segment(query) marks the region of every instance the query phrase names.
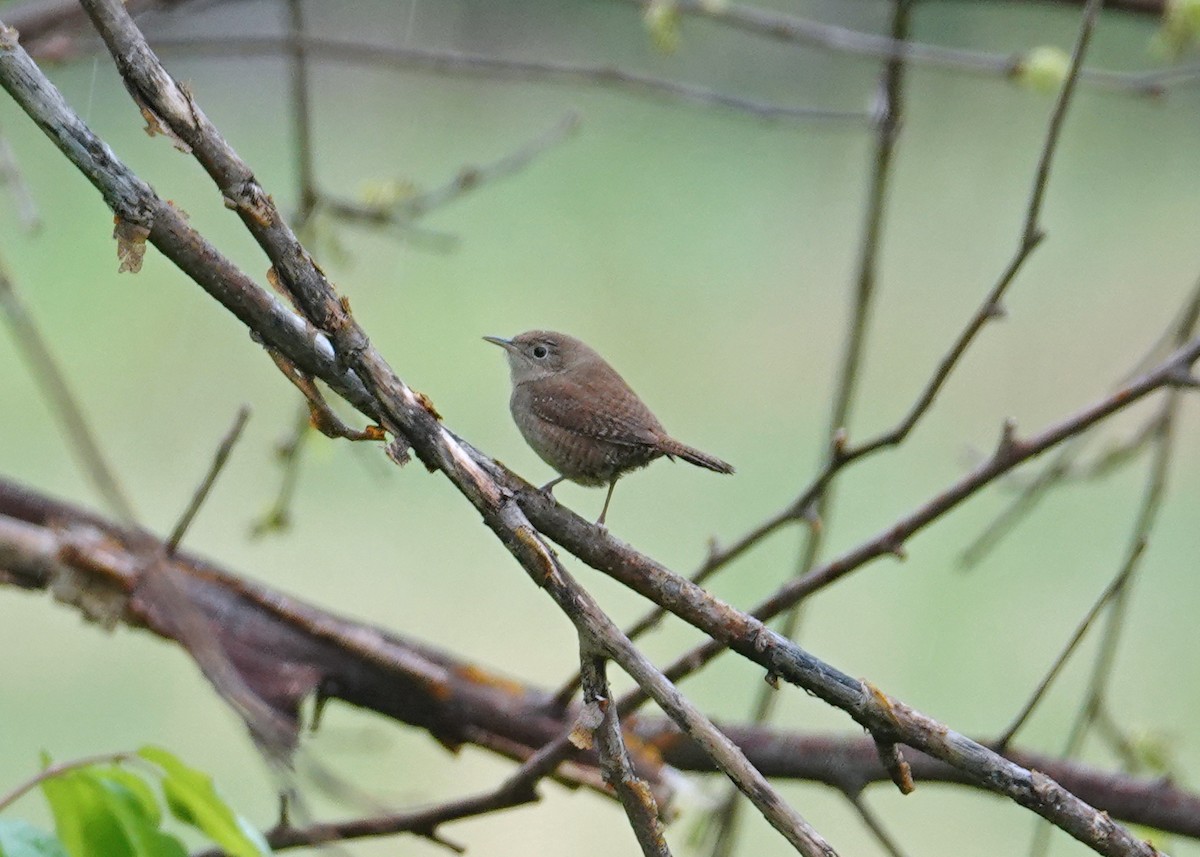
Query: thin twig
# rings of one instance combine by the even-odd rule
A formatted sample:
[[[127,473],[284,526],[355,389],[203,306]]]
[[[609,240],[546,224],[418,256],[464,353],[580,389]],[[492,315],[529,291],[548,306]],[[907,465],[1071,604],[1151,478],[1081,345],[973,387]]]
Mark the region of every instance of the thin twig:
[[[616,707],[611,703],[606,671],[606,658],[592,652],[592,643],[581,636],[580,649],[584,704],[582,716],[595,721],[576,728],[576,732],[589,729],[594,740],[606,782],[612,788],[623,807],[630,824],[645,857],[670,857],[671,852],[665,840],[659,810],[648,784],[636,775],[625,744]]]
[[[678,13],[708,19],[722,25],[773,40],[876,60],[904,59],[909,64],[1008,79],[1018,73],[1023,61],[1022,55],[999,54],[899,40],[751,6],[695,0],[672,0],[671,8]],[[1168,85],[1193,79],[1193,74],[1171,70],[1148,73],[1126,73],[1100,69],[1082,69],[1080,76],[1086,82],[1101,88],[1141,97],[1160,96]],[[654,0],[619,0],[645,10]]]
[[[282,472],[279,491],[268,509],[251,526],[251,536],[256,538],[287,530],[291,524],[291,509],[298,481],[304,443],[312,431],[308,408],[302,407],[297,410],[297,418],[288,436],[276,445],[276,458]]]
[[[289,38],[287,43],[289,58],[290,86],[290,103],[293,116],[293,133],[295,142],[296,173],[299,192],[299,210],[297,216],[297,228],[303,228],[315,211],[318,201],[312,132],[312,119],[310,103],[310,87],[304,35],[306,31],[302,0],[287,0],[288,26]]]
[[[480,166],[464,166],[454,177],[437,188],[400,199],[393,203],[375,205],[339,200],[327,194],[320,194],[319,201],[322,208],[330,213],[343,218],[378,225],[404,224],[424,216],[432,210],[446,205],[486,184],[518,173],[546,151],[572,136],[581,125],[581,116],[575,111],[569,111],[561,120],[512,152]]]
[[[28,233],[36,232],[43,224],[31,191],[19,167],[14,153],[6,138],[0,134],[0,185],[7,185],[16,204],[18,218]]]
[[[882,117],[876,128],[876,141],[866,207],[866,222],[861,241],[852,307],[848,318],[842,358],[836,378],[827,436],[834,437],[849,430],[849,421],[860,379],[861,364],[866,348],[867,334],[877,286],[879,257],[884,230],[887,197],[896,145],[903,122],[905,63],[903,57],[893,56],[885,63],[881,81]],[[798,577],[810,571],[821,554],[833,506],[835,484],[831,481],[809,509],[810,516],[819,523],[807,533],[793,576]],[[735,792],[729,791],[714,813],[714,840],[710,857],[731,857],[736,839],[741,804]],[[780,697],[771,683],[759,684],[751,718],[754,723],[768,723]],[[893,0],[890,33],[892,40],[903,43],[909,35],[911,3],[906,0]],[[785,638],[795,639],[802,614],[802,603],[786,610],[778,629]],[[829,448],[824,466],[832,466],[836,448]]]
[[[1144,496],[1134,527],[1126,562],[1129,570],[1119,581],[1107,603],[1108,613],[1086,691],[1064,746],[1064,756],[1071,757],[1077,755],[1089,730],[1103,712],[1119,642],[1126,618],[1130,590],[1141,557],[1157,520],[1166,493],[1173,450],[1174,429],[1181,395],[1180,388],[1170,388],[1161,410],[1154,457],[1148,474]],[[1176,342],[1184,341],[1194,333],[1200,321],[1200,287],[1184,313],[1174,337]],[[1048,845],[1048,830],[1039,824],[1035,829],[1030,851],[1034,855],[1043,854]]]
[[[905,417],[892,429],[860,445],[846,446],[844,437],[835,437],[834,452],[829,464],[797,501],[797,507],[807,509],[841,467],[884,448],[901,444],[935,402],[940,391],[977,335],[988,322],[1003,316],[1002,299],[1026,261],[1045,237],[1039,222],[1052,164],[1066,116],[1102,2],[1091,0],[1084,12],[1067,75],[1052,110],[1040,155],[1017,249],[1002,274],[943,358]]]
[[[66,435],[67,447],[109,510],[123,523],[134,524],[137,519],[131,503],[101,448],[88,422],[84,409],[71,389],[55,357],[20,297],[4,265],[0,261],[0,306],[11,327],[14,339],[42,393],[55,413]]]
[[[868,111],[786,106],[761,102],[687,83],[671,81],[613,66],[530,60],[517,60],[442,49],[427,49],[312,36],[303,39],[306,55],[312,59],[367,66],[382,66],[440,74],[467,76],[492,81],[514,80],[610,88],[630,94],[672,99],[707,106],[726,108],[767,120],[813,121],[858,124],[869,123],[873,118]],[[291,51],[289,40],[281,38],[228,36],[217,39],[189,38],[155,38],[156,49],[181,56],[275,56]]]
[[[1073,653],[1102,610],[1119,598],[1123,601],[1123,594],[1143,555],[1165,487],[1169,438],[1180,391],[1171,389],[1157,414],[1137,436],[1138,448],[1145,441],[1153,443],[1156,451],[1155,463],[1151,470],[1145,500],[1124,562],[1117,575],[1082,620],[1068,643],[1019,714],[997,740],[997,747],[1002,749],[1009,744],[1044,695],[1049,686]],[[1200,281],[1170,329],[1164,341],[1177,345],[1185,340],[1195,331],[1200,315]],[[1072,732],[1076,737],[1068,740],[1068,749],[1077,749],[1085,720],[1094,718],[1102,707],[1100,673],[1094,670],[1090,700],[1082,710],[1087,713],[1077,720]],[[1035,854],[1043,847],[1044,836],[1038,832],[1033,849]],[[1107,660],[1110,664],[1115,641],[1106,641]],[[1035,496],[1020,508],[1027,509],[1040,494]],[[1096,663],[1097,671],[1105,660],[1103,653]],[[1044,490],[1045,482],[1038,482],[1038,487]],[[990,527],[985,536],[995,530]]]
[[[1074,463],[1091,439],[1087,435],[1065,443],[1049,464],[1021,489],[1019,494],[960,554],[960,564],[965,568],[973,567],[1025,517],[1030,514],[1051,488],[1073,477],[1089,479],[1102,476],[1128,461],[1156,440],[1161,427],[1162,414],[1161,410],[1147,420],[1135,434],[1122,444],[1102,451],[1092,460],[1079,465]],[[1159,338],[1134,364],[1123,380],[1127,381],[1141,374],[1171,349],[1177,347],[1194,327],[1196,318],[1200,315],[1200,281]]]
[[[271,199],[185,91],[165,73],[116,3],[85,0],[131,88],[182,138],[236,207],[312,325],[326,336],[298,340],[294,323],[262,325],[261,336],[374,416],[380,414],[389,431],[406,436],[425,465],[441,470],[480,512],[483,519],[534,580],[545,587],[549,570],[562,573],[535,530],[514,516],[528,514],[542,532],[557,531],[576,554],[612,574],[620,563],[637,562],[647,574],[635,587],[648,592],[670,580],[674,601],[655,593],[676,612],[737,651],[846,710],[874,732],[901,740],[974,773],[981,783],[1054,820],[1073,835],[1105,855],[1150,854],[1148,848],[1127,831],[1046,778],[1000,758],[965,737],[842,674],[747,617],[675,578],[659,574],[648,560],[586,524],[470,448],[446,429],[420,397],[387,365],[274,209]],[[1103,402],[1027,442],[1012,438],[989,465],[962,486],[965,493],[939,499],[938,507],[946,510],[1042,448],[1047,448],[1114,412],[1171,383],[1183,363],[1197,359],[1199,341],[1178,352],[1160,368],[1126,387],[1121,398]],[[7,32],[0,28],[0,82],[34,116],[49,110],[71,116],[59,99],[49,98],[46,82]],[[42,125],[72,158],[89,164],[102,155],[106,169],[86,172],[89,179],[103,187],[113,174],[127,175],[127,169],[105,150],[91,150],[63,138],[56,123]],[[637,680],[660,690],[659,703],[676,715],[683,715],[654,673],[609,652]],[[283,307],[249,301],[230,307],[241,316],[257,321],[291,318]],[[182,236],[191,236],[142,184],[129,181],[138,199]],[[194,265],[162,224],[154,223],[149,239],[183,264]],[[574,591],[554,594],[564,611],[577,608]],[[230,294],[203,272],[198,279],[232,304]],[[129,199],[105,198],[124,215]],[[85,138],[91,133],[74,121],[68,127]],[[225,265],[219,253],[205,265]],[[588,526],[586,538],[570,530]],[[884,548],[895,550],[895,540],[889,538]]]
[[[1069,640],[1020,712],[996,740],[994,747],[1002,753],[1032,713],[1079,645],[1099,615],[1123,589],[1134,572],[1146,548],[1146,541],[1140,540],[1133,545],[1117,574],[1101,594],[1080,622]]]
[[[1048,488],[1062,480],[1072,461],[1078,455],[1091,436],[1083,436],[1063,444],[1050,462],[1031,480],[999,515],[986,526],[974,540],[969,543],[959,556],[959,567],[965,570],[973,568],[998,544],[1048,495]]]
[[[890,857],[905,857],[904,853],[898,844],[885,828],[882,821],[870,807],[860,793],[845,794],[847,799],[855,810],[864,824],[871,832],[879,844]]]
[[[174,554],[199,510],[209,494],[250,416],[250,408],[244,404],[239,410],[232,425],[222,440],[204,477],[194,493],[187,507],[173,528],[165,544],[165,550],[167,557]]]
[[[77,769],[105,764],[116,764],[138,758],[134,752],[117,752],[89,756],[52,764],[4,794],[0,794],[0,811],[4,810],[25,794],[31,791],[45,781]]]

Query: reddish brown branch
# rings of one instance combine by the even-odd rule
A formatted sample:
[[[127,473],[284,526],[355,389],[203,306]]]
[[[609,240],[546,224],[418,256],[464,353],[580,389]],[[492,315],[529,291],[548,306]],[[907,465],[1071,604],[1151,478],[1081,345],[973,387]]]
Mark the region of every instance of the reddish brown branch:
[[[228,572],[182,551],[169,560],[179,587],[213,625],[219,643],[248,685],[281,713],[295,719],[307,695],[345,702],[424,730],[450,750],[471,743],[522,761],[564,736],[576,719],[576,710],[558,711],[549,704],[550,694],[396,634],[335,616]],[[48,590],[91,616],[103,611],[108,618],[173,639],[173,625],[137,597],[136,585],[146,557],[161,553],[162,542],[145,531],[122,528],[102,518],[0,479],[0,581],[30,590]],[[880,763],[877,746],[870,737],[809,735],[768,728],[725,725],[723,729],[765,775],[821,783],[851,795],[891,777]],[[1162,780],[1138,779],[1012,748],[1005,756],[1026,768],[1042,771],[1082,798],[1120,819],[1200,839],[1200,797]],[[271,836],[276,847],[406,830],[425,831],[440,822],[535,799],[529,779],[514,775],[505,788],[438,808],[409,811],[383,819],[366,819],[299,830],[289,827]],[[638,775],[661,787],[661,762],[682,770],[715,771],[711,758],[667,719],[641,716],[625,730],[628,744],[654,750],[633,755]],[[913,750],[904,754],[916,782],[939,782],[984,787],[966,773]],[[595,770],[595,756],[576,750],[569,755],[574,764]]]
[[[179,232],[179,222],[81,125],[6,32],[0,29],[0,81],[101,190],[116,211],[148,227],[149,239],[222,298],[265,341],[287,354],[299,367],[323,379],[393,433],[406,439],[429,468],[441,470],[480,512],[485,522],[537,583],[545,588],[574,623],[601,622],[602,614],[584,616],[579,593],[538,532],[548,533],[592,564],[626,580],[632,568],[643,574],[631,585],[764,668],[840,707],[883,740],[912,745],[954,764],[980,784],[1005,794],[1049,819],[1103,854],[1150,854],[1146,845],[1063,789],[882,694],[869,694],[863,685],[765,628],[759,621],[720,602],[559,507],[442,428],[427,400],[405,385],[383,359],[278,214],[268,194],[204,116],[188,92],[171,79],[115,4],[87,0],[129,85],[148,114],[188,145],[270,258],[279,279],[308,318],[308,327],[272,301],[232,300],[212,276],[212,259],[197,259],[179,250],[196,236],[164,230],[163,221]],[[1158,370],[1127,387],[1125,399],[1105,403],[1027,442],[1014,439],[984,468],[920,511],[913,533],[1012,467],[1157,389],[1174,382],[1200,351],[1199,341]],[[693,727],[702,725],[630,648],[616,646],[623,638],[611,635],[609,655],[653,692],[657,702]],[[906,533],[886,533],[883,549],[896,553]],[[164,220],[149,217],[120,191],[130,191]],[[870,543],[863,548],[859,565],[878,555]]]

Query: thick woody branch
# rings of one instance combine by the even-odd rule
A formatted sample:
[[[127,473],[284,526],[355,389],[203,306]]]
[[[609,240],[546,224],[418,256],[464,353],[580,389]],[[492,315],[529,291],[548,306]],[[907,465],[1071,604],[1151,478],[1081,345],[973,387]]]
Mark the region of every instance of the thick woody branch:
[[[443,471],[481,513],[485,521],[539,585],[561,580],[559,567],[537,532],[547,533],[586,561],[627,581],[630,570],[655,572],[634,587],[728,646],[785,679],[842,708],[881,739],[917,747],[962,769],[978,782],[1029,807],[1104,854],[1151,854],[1150,848],[1049,779],[1017,765],[836,670],[765,628],[759,621],[720,602],[553,503],[469,447],[440,425],[427,400],[404,385],[373,347],[273,207],[269,197],[204,116],[190,95],[164,72],[119,6],[88,0],[87,7],[109,43],[125,79],[148,112],[188,145],[270,258],[279,279],[320,334],[294,318],[275,301],[240,297],[230,306],[265,341],[287,354],[298,366],[323,379],[391,431],[406,438],[427,466]],[[9,34],[0,38],[0,80],[100,189],[117,212],[135,217],[141,213],[110,187],[111,176],[132,178],[100,142],[103,170],[96,170],[93,150],[77,144],[86,129],[71,115],[73,134],[59,134],[57,120],[70,113],[61,101],[26,98],[27,92],[51,89]],[[914,532],[1002,473],[1069,435],[1053,434],[1015,445],[988,470],[934,506],[943,510],[920,520]],[[1129,398],[1097,409],[1072,423],[1074,433],[1162,386],[1167,380],[1154,373],[1129,387]],[[190,234],[176,235],[151,218],[149,239],[191,267],[206,268],[174,246],[195,240]],[[143,185],[132,195],[166,217],[165,207]],[[1174,359],[1178,363],[1200,351],[1200,341]],[[897,550],[902,540],[899,533],[887,540],[889,552]],[[670,709],[671,701],[660,686],[655,698]],[[222,292],[209,271],[204,286]],[[573,591],[551,592],[559,602]],[[867,549],[861,563],[879,555]],[[526,514],[538,530],[523,523]]]
[[[344,619],[233,574],[182,551],[169,560],[176,580],[197,610],[213,621],[217,641],[249,684],[283,716],[298,718],[302,702],[312,694],[322,703],[336,699],[426,731],[450,751],[470,743],[518,760],[531,760],[537,750],[560,739],[577,719],[578,709],[556,710],[548,691],[526,685],[449,654],[380,629]],[[140,627],[172,641],[174,628],[137,595],[138,576],[147,556],[161,554],[163,542],[145,531],[129,529],[0,479],[0,581],[32,591],[45,590],[94,618]],[[822,783],[849,795],[890,779],[869,736],[824,736],[726,724],[723,730],[766,776]],[[1200,839],[1200,797],[1161,779],[1140,779],[1010,747],[1005,756],[1024,767],[1039,770],[1117,819]],[[662,787],[662,762],[681,770],[715,771],[711,758],[699,746],[664,718],[641,717],[624,727],[628,745],[649,750],[633,754],[636,772],[653,786]],[[444,806],[441,816],[418,810],[395,816],[392,828],[367,819],[319,828],[334,839],[335,829],[365,835],[429,828],[435,816],[443,821],[463,817]],[[985,787],[963,772],[920,753],[910,753],[908,760],[915,780]],[[455,803],[455,809],[496,808],[535,799],[532,790],[513,787],[498,804],[471,797]],[[301,844],[302,836],[291,827],[271,839],[276,846]],[[568,755],[573,766],[597,766],[594,755],[575,749]]]
[[[711,752],[715,760],[786,839],[804,855],[829,855],[832,849],[713,726],[641,655],[566,571],[521,510],[440,423],[429,402],[402,382],[370,343],[365,334],[274,207],[271,198],[258,183],[247,165],[234,153],[189,94],[164,70],[123,8],[115,2],[84,0],[84,4],[136,99],[155,120],[165,124],[201,163],[273,263],[275,275],[310,322],[328,335],[340,362],[352,369],[375,398],[381,423],[392,433],[405,439],[429,468],[441,470],[478,509],[486,523],[534,581],[548,593],[581,632],[604,644],[606,654],[619,664],[660,707]]]

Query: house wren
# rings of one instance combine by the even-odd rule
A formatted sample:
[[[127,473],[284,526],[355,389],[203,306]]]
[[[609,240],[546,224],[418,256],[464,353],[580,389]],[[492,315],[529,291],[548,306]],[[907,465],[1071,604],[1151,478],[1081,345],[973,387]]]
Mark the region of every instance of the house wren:
[[[512,377],[511,413],[523,437],[536,453],[561,475],[540,489],[546,491],[565,479],[589,486],[609,485],[598,524],[603,524],[617,479],[627,472],[643,467],[661,456],[685,461],[721,473],[733,473],[732,465],[671,438],[651,411],[602,357],[581,341],[561,333],[537,330],[523,333],[510,340],[488,336],[483,338],[506,349]]]

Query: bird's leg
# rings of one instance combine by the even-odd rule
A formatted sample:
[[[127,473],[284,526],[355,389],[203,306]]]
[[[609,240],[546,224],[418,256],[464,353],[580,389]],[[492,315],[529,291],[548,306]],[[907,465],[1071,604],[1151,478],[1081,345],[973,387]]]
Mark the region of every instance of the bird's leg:
[[[559,476],[546,484],[539,489],[539,491],[552,497],[552,488],[556,485],[565,480],[566,476]]]
[[[604,526],[607,511],[615,486],[617,480],[614,478],[610,483],[602,511],[596,523],[599,526]]]

